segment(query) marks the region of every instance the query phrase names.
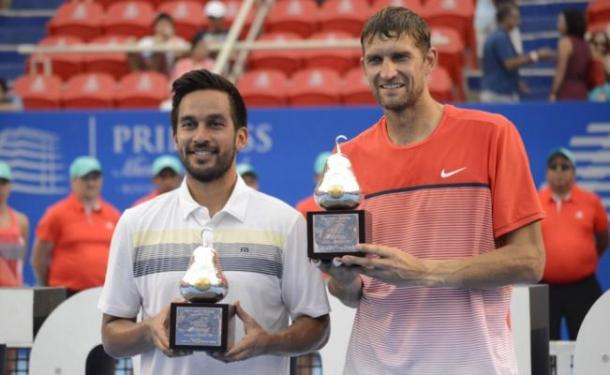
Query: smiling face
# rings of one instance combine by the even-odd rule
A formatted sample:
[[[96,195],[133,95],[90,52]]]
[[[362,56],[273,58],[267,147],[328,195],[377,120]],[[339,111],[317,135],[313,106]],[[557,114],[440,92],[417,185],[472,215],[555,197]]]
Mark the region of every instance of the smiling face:
[[[246,127],[235,128],[228,94],[215,90],[196,90],[183,97],[178,109],[177,127],[174,136],[175,146],[189,176],[200,182],[206,183],[214,181],[230,174],[235,174],[235,154],[247,144],[248,134]]]
[[[427,93],[427,79],[436,62],[436,50],[428,49],[425,53],[415,45],[413,38],[405,33],[398,37],[386,37],[382,35],[376,35],[363,44],[364,55],[362,61],[363,70],[375,97],[384,110],[400,112],[412,107]]]

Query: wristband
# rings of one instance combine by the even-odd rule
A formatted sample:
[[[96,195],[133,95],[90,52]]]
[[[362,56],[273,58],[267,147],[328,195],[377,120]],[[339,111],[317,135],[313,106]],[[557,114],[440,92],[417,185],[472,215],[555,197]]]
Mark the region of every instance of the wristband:
[[[534,62],[538,62],[539,58],[539,56],[537,52],[535,51],[530,51],[528,57]]]

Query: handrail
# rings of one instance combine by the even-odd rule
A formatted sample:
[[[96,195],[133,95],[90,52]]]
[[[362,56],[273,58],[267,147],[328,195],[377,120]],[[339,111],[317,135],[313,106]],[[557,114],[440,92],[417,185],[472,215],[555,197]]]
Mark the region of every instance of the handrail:
[[[240,7],[237,15],[232,23],[232,24],[222,48],[217,57],[213,69],[214,72],[220,74],[224,74],[229,62],[229,59],[241,32],[251,8],[254,3],[254,0],[245,0]]]

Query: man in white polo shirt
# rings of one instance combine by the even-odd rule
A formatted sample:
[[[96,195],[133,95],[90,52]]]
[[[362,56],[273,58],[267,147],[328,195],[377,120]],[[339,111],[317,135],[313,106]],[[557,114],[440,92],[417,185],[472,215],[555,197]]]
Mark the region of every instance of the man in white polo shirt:
[[[236,153],[246,145],[248,138],[246,110],[242,97],[232,84],[220,76],[203,70],[189,72],[173,83],[172,121],[174,142],[187,174],[180,188],[125,211],[114,233],[105,285],[99,304],[103,312],[102,335],[105,350],[114,357],[123,357],[142,354],[142,374],[162,374],[185,375],[200,371],[210,374],[289,374],[289,357],[318,349],[325,344],[329,331],[328,304],[320,272],[307,261],[305,225],[302,215],[279,200],[247,187],[235,170]],[[214,231],[214,245],[230,287],[223,303],[236,303],[236,342],[227,352],[213,357],[204,352],[184,353],[169,349],[167,323],[170,302],[180,299],[179,282],[185,273],[192,252],[201,242],[201,231],[205,226]],[[136,317],[141,309],[143,319],[137,323]]]

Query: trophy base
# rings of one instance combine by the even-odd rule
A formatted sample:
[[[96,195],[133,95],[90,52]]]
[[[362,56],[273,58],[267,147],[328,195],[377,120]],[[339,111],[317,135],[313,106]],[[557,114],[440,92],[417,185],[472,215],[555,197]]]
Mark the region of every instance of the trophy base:
[[[234,334],[234,321],[235,309],[234,305],[198,302],[188,302],[186,303],[171,303],[170,316],[169,339],[169,345],[171,349],[179,349],[201,351],[226,351],[233,344]]]
[[[325,261],[346,255],[364,256],[364,253],[357,251],[355,247],[358,243],[365,243],[370,241],[372,230],[371,226],[372,222],[370,214],[364,210],[337,210],[333,211],[316,211],[307,213],[307,234],[308,254],[309,258]]]

